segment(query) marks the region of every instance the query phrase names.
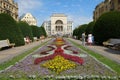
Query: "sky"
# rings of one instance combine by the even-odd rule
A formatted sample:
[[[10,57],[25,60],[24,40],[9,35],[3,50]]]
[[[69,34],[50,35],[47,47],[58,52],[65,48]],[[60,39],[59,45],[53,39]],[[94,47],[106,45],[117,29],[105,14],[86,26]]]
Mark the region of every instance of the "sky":
[[[68,20],[72,20],[73,22],[73,28],[78,27],[78,26],[83,24],[87,24],[92,21],[93,21],[93,12],[95,9],[96,5],[102,2],[103,1],[105,0],[16,0],[14,1],[18,3],[18,9],[19,7],[18,13],[19,11],[19,17],[24,14],[27,13],[31,13],[37,20],[37,26],[41,26],[44,21],[50,20],[50,16],[55,13],[62,13],[68,16]]]

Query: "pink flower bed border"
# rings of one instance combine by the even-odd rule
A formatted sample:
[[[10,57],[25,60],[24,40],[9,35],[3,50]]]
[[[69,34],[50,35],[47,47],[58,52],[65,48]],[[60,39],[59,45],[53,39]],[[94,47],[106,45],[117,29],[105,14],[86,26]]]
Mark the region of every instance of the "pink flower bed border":
[[[81,58],[77,56],[73,56],[68,54],[65,54],[63,50],[62,51],[61,47],[58,47],[54,52],[54,54],[51,54],[51,55],[39,58],[36,58],[34,62],[35,65],[36,63],[36,65],[42,62],[43,61],[51,60],[52,59],[56,56],[59,55],[65,58],[66,59],[76,62],[82,65],[84,62],[85,61]]]

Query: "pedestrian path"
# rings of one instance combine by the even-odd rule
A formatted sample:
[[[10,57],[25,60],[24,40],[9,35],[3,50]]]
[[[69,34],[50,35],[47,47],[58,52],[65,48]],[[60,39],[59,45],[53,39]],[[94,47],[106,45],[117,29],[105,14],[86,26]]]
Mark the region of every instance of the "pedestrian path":
[[[49,40],[50,39],[45,39],[45,40],[41,42],[42,41],[36,41],[32,43],[28,44],[27,44],[23,46],[16,47],[5,50],[0,51],[0,64],[11,59],[16,56],[22,53],[24,53],[24,52],[29,50],[35,47],[36,46],[40,45],[40,44]]]
[[[89,46],[85,45],[85,47],[93,51],[106,57],[120,64],[120,51],[113,50],[103,46],[93,45]],[[68,38],[71,40],[81,45],[82,45],[82,42],[80,40],[76,40],[71,38]]]

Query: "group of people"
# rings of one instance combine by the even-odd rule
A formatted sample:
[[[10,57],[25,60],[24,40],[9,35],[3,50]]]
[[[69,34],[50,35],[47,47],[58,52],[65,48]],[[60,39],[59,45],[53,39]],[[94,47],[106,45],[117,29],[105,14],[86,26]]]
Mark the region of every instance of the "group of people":
[[[32,41],[30,39],[27,35],[24,39],[25,43],[28,44]]]
[[[84,35],[86,34],[84,32],[82,35],[82,43],[85,47],[86,41],[87,41],[87,45],[92,45],[94,42],[94,36],[92,34],[88,34],[88,36]],[[86,39],[87,36],[87,40]]]

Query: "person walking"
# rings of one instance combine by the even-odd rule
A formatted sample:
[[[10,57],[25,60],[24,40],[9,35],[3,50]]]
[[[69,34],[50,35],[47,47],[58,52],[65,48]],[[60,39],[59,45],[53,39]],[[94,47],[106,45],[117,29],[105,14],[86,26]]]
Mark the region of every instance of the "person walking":
[[[82,32],[82,45],[85,46],[85,37],[86,37],[84,32],[83,34]]]
[[[92,34],[88,34],[88,38],[87,42],[88,40],[88,45],[92,45],[93,41],[93,37]]]

